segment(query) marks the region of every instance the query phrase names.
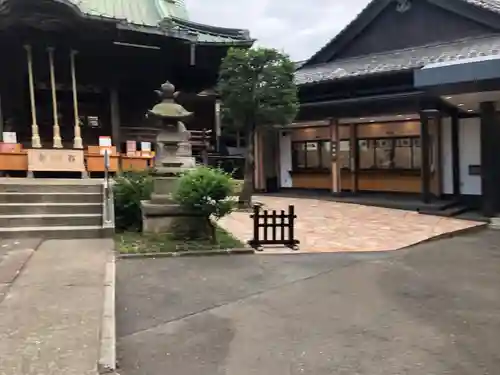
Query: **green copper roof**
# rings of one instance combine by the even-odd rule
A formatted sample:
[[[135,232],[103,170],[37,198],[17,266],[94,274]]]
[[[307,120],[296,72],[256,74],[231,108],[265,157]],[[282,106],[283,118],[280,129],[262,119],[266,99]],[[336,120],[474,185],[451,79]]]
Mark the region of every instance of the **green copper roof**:
[[[248,31],[236,29],[224,28],[201,24],[189,21],[189,15],[186,7],[185,0],[65,0],[78,7],[84,15],[98,17],[120,20],[134,29],[144,29],[152,31],[164,28],[167,23],[173,31],[182,32],[190,34],[190,38],[202,43],[233,43],[238,42],[249,43],[253,42],[250,37]]]
[[[69,0],[73,3],[78,6],[83,13],[94,16],[99,16],[125,20],[129,23],[150,26],[157,26],[162,19],[169,17],[175,17],[185,19],[189,17],[183,0],[90,0]]]

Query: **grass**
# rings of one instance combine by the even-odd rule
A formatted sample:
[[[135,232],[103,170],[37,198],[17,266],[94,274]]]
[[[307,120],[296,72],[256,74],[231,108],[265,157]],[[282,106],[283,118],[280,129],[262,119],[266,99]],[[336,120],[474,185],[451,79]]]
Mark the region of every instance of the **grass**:
[[[186,241],[174,240],[170,234],[147,234],[132,232],[128,232],[115,235],[116,246],[118,251],[123,254],[152,253],[168,253],[188,251],[203,251],[225,249],[244,248],[244,244],[235,238],[230,234],[221,228],[217,226],[217,244],[212,244],[208,241]]]

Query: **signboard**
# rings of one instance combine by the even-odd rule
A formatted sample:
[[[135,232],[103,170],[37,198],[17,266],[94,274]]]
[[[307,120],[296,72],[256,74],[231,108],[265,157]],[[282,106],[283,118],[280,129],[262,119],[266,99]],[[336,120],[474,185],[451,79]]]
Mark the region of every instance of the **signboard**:
[[[3,132],[3,142],[7,144],[17,144],[17,137],[16,132]]]
[[[99,139],[100,154],[103,155],[104,155],[105,150],[109,150],[107,151],[111,153],[112,143],[111,137],[109,136],[100,136]]]
[[[141,152],[142,156],[151,156],[151,142],[141,142]]]
[[[341,152],[346,152],[350,151],[350,141],[340,141],[340,145],[339,150]]]
[[[315,142],[307,142],[306,145],[306,150],[309,151],[317,151],[318,147],[318,144]]]
[[[128,140],[126,143],[126,152],[128,156],[134,156],[136,155],[137,147],[137,142],[132,140]]]
[[[99,128],[100,126],[100,122],[98,117],[96,116],[88,116],[87,119],[88,126],[91,128]]]
[[[99,147],[111,147],[112,145],[111,137],[109,136],[100,136],[99,139]]]
[[[481,176],[481,165],[469,165],[468,168],[469,176]]]
[[[20,145],[9,143],[0,143],[0,153],[16,153],[20,151],[19,147]]]
[[[336,142],[332,142],[331,144],[331,148],[332,160],[335,161],[337,156],[337,144]]]
[[[84,158],[84,154],[83,150],[71,150],[49,149],[28,149],[28,170],[31,171],[58,172],[85,172]]]

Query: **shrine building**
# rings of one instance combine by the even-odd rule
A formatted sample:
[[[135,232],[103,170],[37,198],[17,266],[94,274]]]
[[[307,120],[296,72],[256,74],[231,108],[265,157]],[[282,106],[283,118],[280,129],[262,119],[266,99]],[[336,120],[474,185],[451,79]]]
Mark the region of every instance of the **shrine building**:
[[[190,21],[184,0],[0,0],[0,44],[2,52],[0,75],[0,146],[0,171],[10,176],[39,176],[62,177],[104,171],[102,149],[107,147],[112,154],[111,167],[114,172],[120,169],[147,168],[151,163],[151,144],[156,133],[149,125],[144,113],[158,101],[154,91],[168,79],[179,90],[178,101],[195,115],[187,125],[189,130],[211,129],[214,145],[221,135],[218,102],[214,90],[221,61],[230,47],[248,48],[254,43],[247,30],[224,28]]]
[[[357,203],[371,202],[394,207],[413,207],[421,212],[449,216],[457,216],[474,211],[487,218],[500,214],[500,118],[499,113],[500,91],[500,0],[373,0],[337,35],[306,61],[299,63],[295,78],[299,88],[300,112],[295,122],[278,128],[276,138],[258,136],[256,160],[256,188],[267,191],[296,189],[325,194],[339,201]]]

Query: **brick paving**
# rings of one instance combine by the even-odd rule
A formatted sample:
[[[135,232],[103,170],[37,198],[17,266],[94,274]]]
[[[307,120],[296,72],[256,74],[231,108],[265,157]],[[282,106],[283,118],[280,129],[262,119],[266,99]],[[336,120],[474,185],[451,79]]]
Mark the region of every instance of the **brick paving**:
[[[265,208],[278,210],[285,209],[290,205],[294,205],[298,217],[296,224],[296,234],[300,242],[300,252],[363,252],[397,250],[441,235],[479,226],[485,223],[419,214],[415,212],[343,203],[307,198],[256,196],[255,200],[264,204]],[[236,212],[220,220],[219,224],[240,240],[246,243],[252,236],[252,223],[248,213]],[[268,252],[289,252],[285,249],[268,249]]]

